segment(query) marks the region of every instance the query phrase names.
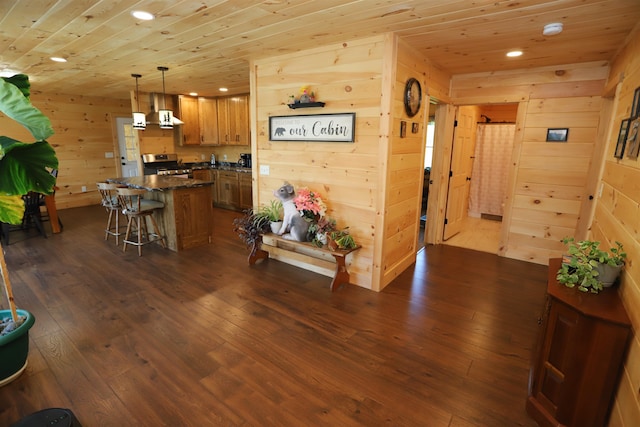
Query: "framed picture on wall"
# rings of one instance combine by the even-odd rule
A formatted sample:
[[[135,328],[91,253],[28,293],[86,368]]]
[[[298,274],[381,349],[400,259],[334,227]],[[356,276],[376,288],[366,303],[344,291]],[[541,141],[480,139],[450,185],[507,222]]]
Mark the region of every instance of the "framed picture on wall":
[[[633,119],[637,118],[640,114],[640,87],[637,87],[634,93],[634,96],[633,103],[631,107],[631,114],[630,118]]]
[[[626,149],[627,153],[627,157],[633,159],[637,159],[640,149],[640,143],[638,134],[640,125],[640,117],[637,117],[629,124],[629,128],[627,132]]]
[[[632,119],[629,118],[622,120],[620,128],[617,142],[614,154],[614,157],[621,159],[623,157],[626,144],[627,134],[629,129],[629,125],[631,120]]]
[[[546,141],[549,142],[567,142],[569,128],[550,128],[547,130],[547,134]]]

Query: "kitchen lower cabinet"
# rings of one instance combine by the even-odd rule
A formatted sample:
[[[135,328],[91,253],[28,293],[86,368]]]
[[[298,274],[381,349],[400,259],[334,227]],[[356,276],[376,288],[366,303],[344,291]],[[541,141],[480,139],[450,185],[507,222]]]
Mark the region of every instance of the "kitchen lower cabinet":
[[[252,194],[252,177],[251,173],[245,172],[238,172],[239,180],[240,202],[240,206],[241,210],[250,209],[253,207]]]
[[[240,194],[238,172],[234,171],[224,171],[220,170],[218,173],[218,206],[230,209],[239,209],[240,205]]]
[[[213,205],[211,199],[211,192],[210,185],[199,187],[191,187],[168,189],[161,191],[150,191],[149,197],[164,203],[164,208],[158,211],[157,221],[166,239],[167,247],[175,252],[211,243],[213,232]]]
[[[527,413],[541,426],[594,427],[607,425],[608,420],[619,379],[631,331],[630,321],[615,288],[606,289],[597,294],[584,293],[557,283],[556,276],[562,260],[558,258],[550,260],[546,305],[540,320],[541,330],[534,352],[529,387],[529,396],[526,403]]]
[[[212,196],[212,200],[214,204],[218,204],[218,192],[217,181],[218,171],[211,169],[197,169],[193,171],[193,179],[203,180],[213,182],[213,185],[211,185]]]

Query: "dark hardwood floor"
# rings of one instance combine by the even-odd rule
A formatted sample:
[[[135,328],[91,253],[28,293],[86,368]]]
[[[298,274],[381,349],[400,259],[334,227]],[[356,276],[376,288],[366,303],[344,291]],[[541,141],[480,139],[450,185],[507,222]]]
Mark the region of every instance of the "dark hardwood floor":
[[[5,248],[17,304],[35,314],[36,322],[30,333],[29,368],[15,381],[0,388],[0,427],[8,425],[37,410],[52,407],[70,407],[84,426],[456,426],[535,426],[525,413],[529,363],[538,327],[537,320],[544,302],[546,267],[445,245],[429,246],[418,255],[416,264],[379,294],[351,285],[331,294],[329,278],[273,260],[248,267],[246,249],[232,231],[233,212],[215,209],[216,239],[211,245],[178,253],[156,246],[143,248],[143,257],[103,240],[106,213],[98,206],[60,211],[64,232],[47,237],[12,232],[12,244]]]

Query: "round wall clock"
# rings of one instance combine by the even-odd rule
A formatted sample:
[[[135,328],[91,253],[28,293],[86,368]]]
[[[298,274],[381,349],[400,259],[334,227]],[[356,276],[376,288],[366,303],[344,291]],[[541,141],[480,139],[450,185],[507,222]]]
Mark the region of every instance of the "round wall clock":
[[[404,104],[406,112],[409,117],[412,117],[417,114],[420,108],[422,95],[420,82],[414,78],[409,78],[406,83],[405,89]]]

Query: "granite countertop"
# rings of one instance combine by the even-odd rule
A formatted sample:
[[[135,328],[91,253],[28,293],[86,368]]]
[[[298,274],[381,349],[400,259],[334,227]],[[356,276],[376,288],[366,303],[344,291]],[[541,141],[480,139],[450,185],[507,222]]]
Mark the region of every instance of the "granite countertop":
[[[190,167],[194,170],[199,170],[208,169],[212,170],[235,171],[241,173],[252,173],[252,168],[241,166],[236,163],[224,162],[220,162],[213,166],[208,163],[201,163],[185,164]]]
[[[111,178],[107,179],[108,182],[120,184],[133,188],[144,189],[150,191],[165,191],[186,188],[200,187],[214,184],[213,182],[201,180],[180,178],[170,176],[154,175],[146,175],[142,176],[130,177]]]

